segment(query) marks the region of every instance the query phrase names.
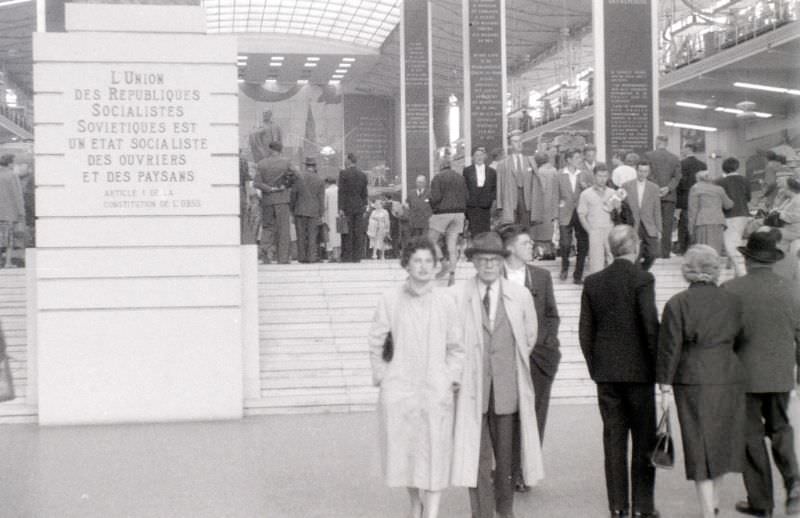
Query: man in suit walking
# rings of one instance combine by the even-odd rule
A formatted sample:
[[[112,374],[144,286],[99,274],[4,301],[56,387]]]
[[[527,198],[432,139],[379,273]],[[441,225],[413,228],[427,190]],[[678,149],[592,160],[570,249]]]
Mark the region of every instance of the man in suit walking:
[[[548,270],[530,264],[533,259],[533,241],[526,226],[509,224],[497,229],[509,254],[504,263],[504,277],[515,284],[525,287],[532,295],[537,315],[538,329],[537,340],[530,357],[530,371],[535,395],[535,410],[540,442],[543,442],[552,384],[557,371],[561,356],[559,348],[558,332],[560,320],[555,298],[551,274]],[[517,491],[524,491],[528,489],[523,480],[519,464],[516,462],[514,471]],[[519,447],[517,439],[515,449]]]
[[[774,508],[772,470],[764,439],[770,439],[773,458],[783,480],[787,495],[786,513],[790,515],[800,513],[800,474],[794,446],[794,432],[787,415],[790,391],[796,388],[795,368],[800,362],[800,293],[797,286],[774,273],[771,267],[785,255],[777,246],[781,234],[777,228],[762,228],[750,235],[746,247],[737,247],[744,257],[747,274],[725,283],[721,286],[741,299],[744,318],[744,330],[737,353],[747,372],[745,441],[746,445],[746,461],[743,476],[748,499],[736,504],[737,511],[754,516],[771,517]]]
[[[282,156],[282,143],[272,141],[269,145],[270,155],[258,162],[257,167],[258,171],[254,179],[253,186],[262,192],[261,204],[262,208],[262,234],[261,238],[262,260],[268,264],[277,257],[277,261],[282,264],[288,264],[290,260],[290,223],[291,213],[290,208],[291,194],[290,189],[295,180],[295,169],[288,160]]]
[[[430,190],[427,185],[427,178],[423,175],[417,175],[415,182],[416,189],[407,194],[408,218],[411,238],[422,236],[426,236],[428,232],[428,221],[432,213],[430,205]]]
[[[653,181],[658,185],[661,203],[662,222],[661,233],[661,258],[669,258],[671,253],[673,220],[677,197],[676,191],[682,176],[680,159],[674,154],[667,150],[668,140],[667,136],[657,136],[656,141],[656,149],[646,154],[646,159],[650,161],[652,167]]]
[[[475,236],[481,233],[488,232],[491,228],[491,208],[497,197],[497,171],[485,164],[486,154],[484,147],[476,147],[473,151],[473,161],[471,165],[464,168],[462,173],[464,177],[469,195],[467,203],[466,216],[469,225],[470,235]]]
[[[476,275],[456,286],[454,290],[462,319],[464,345],[467,352],[467,370],[464,374],[456,403],[456,422],[454,429],[453,462],[451,474],[453,485],[469,487],[472,516],[476,518],[513,518],[514,489],[513,470],[515,455],[520,457],[519,462],[526,482],[534,486],[543,476],[541,450],[534,408],[534,389],[530,376],[520,374],[530,372],[529,358],[537,339],[538,325],[536,312],[531,295],[525,288],[503,278],[503,257],[508,255],[499,235],[493,231],[475,237],[466,254],[476,268]],[[514,451],[514,429],[518,422],[520,431],[520,448]]]
[[[557,191],[558,207],[559,241],[559,248],[562,262],[560,280],[566,280],[568,276],[569,260],[573,233],[577,242],[577,255],[575,269],[573,274],[574,284],[581,284],[589,245],[588,234],[580,222],[577,212],[577,207],[582,191],[593,184],[593,176],[580,169],[583,162],[583,155],[579,149],[569,149],[566,154],[567,165],[558,176],[558,187]]]
[[[659,325],[655,300],[654,276],[636,266],[637,240],[635,229],[626,225],[613,227],[609,235],[609,245],[615,260],[609,267],[586,278],[582,296],[579,329],[580,345],[592,379],[596,382],[600,412],[602,417],[606,483],[611,518],[627,517],[629,512],[629,484],[627,460],[628,434],[632,435],[633,449],[630,471],[633,517],[654,518],[660,515],[654,508],[655,470],[650,464],[649,456],[655,443],[656,425],[656,410],[654,389],[656,356]]]
[[[523,154],[523,146],[520,130],[513,130],[509,139],[511,146],[508,156],[501,160],[497,165],[497,187],[496,206],[501,212],[501,221],[505,223],[530,224],[532,206],[533,182],[534,167],[529,158]]]
[[[310,157],[305,159],[305,170],[299,174],[292,192],[292,211],[294,215],[297,238],[297,255],[299,263],[313,263],[318,261],[319,255],[318,237],[325,205],[325,183],[316,172],[316,161]]]
[[[366,174],[356,167],[358,157],[353,153],[348,153],[346,159],[346,168],[340,172],[338,183],[338,207],[340,217],[346,222],[347,232],[342,233],[342,251],[341,258],[342,262],[360,262],[364,249],[364,216],[368,202],[367,178]]]
[[[640,240],[640,254],[637,263],[641,265],[644,270],[649,270],[659,253],[659,242],[662,223],[661,203],[659,199],[659,186],[648,180],[650,174],[651,166],[647,160],[640,160],[636,166],[637,178],[622,185],[627,194],[626,199],[634,217],[637,234]]]

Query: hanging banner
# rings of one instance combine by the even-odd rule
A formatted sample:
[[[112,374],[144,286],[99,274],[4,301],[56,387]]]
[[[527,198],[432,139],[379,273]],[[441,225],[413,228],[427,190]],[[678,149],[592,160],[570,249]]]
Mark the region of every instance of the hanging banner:
[[[408,189],[414,189],[415,178],[420,174],[430,178],[433,170],[433,148],[432,141],[433,127],[432,78],[430,16],[429,0],[404,0],[402,9],[400,33],[401,37],[400,67],[401,87],[401,143],[402,147],[401,160],[401,173],[404,200]]]
[[[465,141],[468,157],[472,147],[482,146],[489,152],[497,148],[503,148],[506,142],[507,130],[505,102],[506,81],[505,0],[464,0],[463,7],[464,48],[465,122]]]
[[[595,129],[597,136],[598,151],[602,147],[605,156],[597,156],[605,161],[615,151],[643,153],[652,149],[657,117],[657,97],[653,24],[654,12],[652,0],[594,0],[595,66],[598,85],[595,101]]]

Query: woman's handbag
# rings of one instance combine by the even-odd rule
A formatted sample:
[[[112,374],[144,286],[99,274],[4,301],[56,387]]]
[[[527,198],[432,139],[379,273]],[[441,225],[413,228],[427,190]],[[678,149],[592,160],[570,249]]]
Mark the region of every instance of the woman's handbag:
[[[651,454],[650,458],[652,466],[656,468],[667,469],[673,469],[675,454],[671,431],[670,416],[670,410],[668,406],[663,412],[657,428],[655,446]]]
[[[777,211],[773,211],[768,214],[764,220],[764,225],[772,227],[779,228],[784,227],[785,223],[780,217],[780,213]]]
[[[387,335],[384,341],[382,353],[382,358],[386,363],[391,362],[393,356],[394,348],[392,334],[390,330]]]

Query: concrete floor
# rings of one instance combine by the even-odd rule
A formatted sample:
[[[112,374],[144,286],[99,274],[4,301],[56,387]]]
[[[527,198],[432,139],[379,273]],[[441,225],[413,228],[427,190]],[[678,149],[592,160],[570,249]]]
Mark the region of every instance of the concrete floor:
[[[0,428],[0,516],[11,518],[43,517],[50,518],[185,518],[406,518],[407,495],[404,490],[391,490],[382,485],[377,448],[375,413],[252,417],[239,422],[48,428],[31,425],[8,425]],[[568,405],[552,407],[545,444],[546,481],[516,501],[516,517],[607,517],[602,462],[600,417],[594,405]],[[657,473],[656,502],[664,517],[699,517],[693,485],[685,480],[680,450],[676,469]],[[449,489],[444,496],[441,517],[469,518],[469,507],[466,489]],[[737,516],[731,507],[744,493],[740,475],[730,475],[724,482],[721,516]],[[776,497],[782,502],[784,492],[779,488]]]

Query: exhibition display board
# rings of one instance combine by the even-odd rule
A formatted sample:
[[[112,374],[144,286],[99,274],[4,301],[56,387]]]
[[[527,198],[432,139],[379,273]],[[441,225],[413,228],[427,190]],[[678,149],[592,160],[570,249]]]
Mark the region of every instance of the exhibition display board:
[[[658,126],[658,115],[656,35],[654,29],[657,25],[653,0],[593,0],[593,27],[595,51],[595,100],[594,129],[599,161],[609,160],[614,151],[645,153],[653,148],[655,130]]]
[[[69,424],[233,418],[242,416],[243,270],[239,231],[237,48],[234,36],[208,36],[205,32],[205,12],[198,6],[66,4],[66,32],[34,34],[34,74],[37,229],[35,330],[38,365],[40,424]]]
[[[401,149],[401,174],[404,200],[408,190],[414,190],[415,179],[419,174],[430,178],[433,173],[433,111],[431,17],[429,0],[405,0],[402,4],[399,30],[401,47],[400,55]]]
[[[485,148],[487,152],[500,148],[504,148],[507,141],[507,115],[505,107],[506,75],[506,19],[505,0],[463,0],[464,59],[464,124],[467,155],[471,155],[471,149],[480,146]]]

